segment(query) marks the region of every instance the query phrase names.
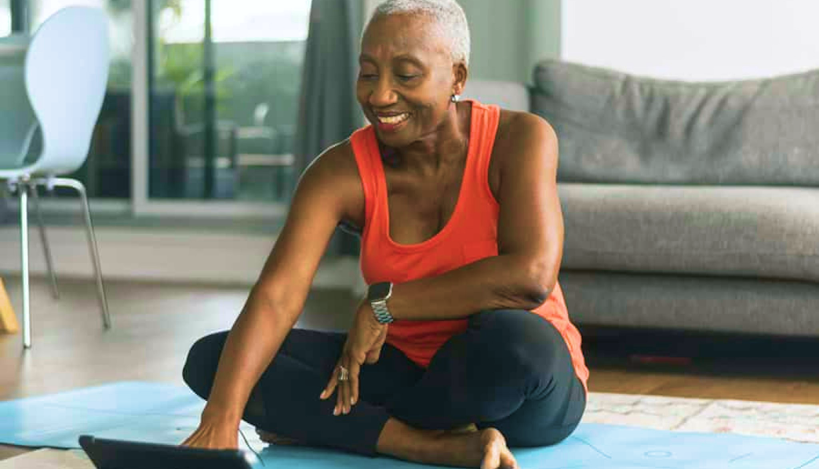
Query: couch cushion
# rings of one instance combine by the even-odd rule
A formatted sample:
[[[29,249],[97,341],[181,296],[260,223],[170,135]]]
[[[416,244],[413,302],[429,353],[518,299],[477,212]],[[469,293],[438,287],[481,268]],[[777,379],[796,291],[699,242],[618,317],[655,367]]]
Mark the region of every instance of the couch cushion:
[[[475,80],[468,81],[464,90],[464,96],[468,98],[473,98],[484,104],[495,104],[505,109],[528,112],[530,109],[530,96],[529,89],[522,83],[506,81]]]
[[[562,183],[558,185],[563,212],[565,233],[562,269],[569,269],[774,278],[819,282],[819,189],[802,188],[686,186],[653,186]]]
[[[554,61],[543,61],[535,68],[532,110],[552,122],[560,139],[561,158],[558,179],[569,182],[602,182],[747,185],[819,185],[819,70],[769,79],[728,82],[697,83],[659,80],[637,77],[604,69]]]
[[[671,275],[645,275],[629,273],[592,272],[584,271],[562,271],[559,278],[572,321],[576,324],[700,331],[813,337],[814,343],[819,333],[819,316],[816,312],[816,306],[819,302],[819,290],[815,284],[806,282],[741,278]]]

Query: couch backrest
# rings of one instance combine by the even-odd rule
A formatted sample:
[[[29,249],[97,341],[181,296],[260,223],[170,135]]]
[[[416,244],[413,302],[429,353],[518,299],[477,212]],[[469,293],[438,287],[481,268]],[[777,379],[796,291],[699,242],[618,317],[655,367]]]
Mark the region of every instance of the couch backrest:
[[[522,83],[507,81],[477,80],[468,80],[464,90],[464,97],[468,98],[472,98],[484,104],[494,104],[499,106],[504,109],[519,111],[529,111],[531,106],[529,89]]]
[[[562,181],[583,182],[754,185],[819,185],[819,70],[768,79],[727,82],[699,83],[668,81],[636,77],[613,71],[557,61],[543,61],[535,68],[532,111],[546,118],[556,128],[560,141],[560,161],[558,179]]]

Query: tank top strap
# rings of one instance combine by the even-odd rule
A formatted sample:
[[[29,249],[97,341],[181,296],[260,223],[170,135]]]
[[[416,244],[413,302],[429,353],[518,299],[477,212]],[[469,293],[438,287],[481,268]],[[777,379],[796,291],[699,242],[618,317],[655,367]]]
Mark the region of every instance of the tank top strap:
[[[475,201],[483,199],[496,208],[497,203],[491,192],[488,181],[489,168],[500,116],[500,107],[493,105],[486,105],[474,100],[469,100],[472,104],[470,131],[470,139],[477,139],[471,144],[475,146],[473,155],[474,161],[468,163],[469,172],[464,175],[465,179],[462,183],[477,189],[477,191],[464,191],[464,196],[469,199],[479,196]],[[349,139],[357,164],[365,198],[365,217],[364,235],[377,223],[372,222],[377,216],[377,209],[381,204],[380,197],[386,198],[386,194],[381,194],[381,180],[384,176],[380,153],[374,128],[370,125],[355,131]],[[466,201],[464,205],[473,205]]]
[[[365,223],[363,229],[365,233],[372,224],[371,222],[374,216],[379,189],[378,180],[378,168],[374,165],[379,164],[380,155],[374,129],[370,125],[355,131],[350,137],[350,141],[357,165],[365,198]]]
[[[475,121],[472,127],[473,132],[470,138],[476,138],[476,156],[472,176],[475,181],[477,191],[475,195],[480,194],[493,205],[497,204],[489,185],[489,168],[499,123],[500,109],[497,105],[485,105],[472,100],[472,117]]]

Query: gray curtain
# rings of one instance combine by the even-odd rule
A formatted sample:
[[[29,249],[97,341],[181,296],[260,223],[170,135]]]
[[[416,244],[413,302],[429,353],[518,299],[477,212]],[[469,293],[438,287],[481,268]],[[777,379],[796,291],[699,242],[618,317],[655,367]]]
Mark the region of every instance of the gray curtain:
[[[313,159],[329,146],[347,138],[356,129],[363,125],[363,118],[355,98],[355,82],[357,71],[357,60],[363,12],[362,0],[313,0],[311,8],[310,21],[303,72],[298,121],[295,138],[295,163],[300,174]],[[358,241],[356,237],[344,232],[338,232],[331,243],[328,252],[335,254],[359,254]]]

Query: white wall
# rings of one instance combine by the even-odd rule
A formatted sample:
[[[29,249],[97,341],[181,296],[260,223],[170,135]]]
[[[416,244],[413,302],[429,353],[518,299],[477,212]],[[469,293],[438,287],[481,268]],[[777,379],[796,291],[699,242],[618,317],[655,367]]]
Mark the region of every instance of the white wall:
[[[564,0],[563,5],[562,56],[564,60],[613,68],[631,73],[662,78],[694,80],[718,80],[762,77],[797,72],[819,67],[819,0]]]
[[[457,0],[466,13],[471,33],[472,47],[470,61],[470,79],[530,82],[534,64],[544,58],[557,58],[560,50],[560,16],[561,0]],[[367,20],[374,9],[382,0],[363,0],[365,15]]]

